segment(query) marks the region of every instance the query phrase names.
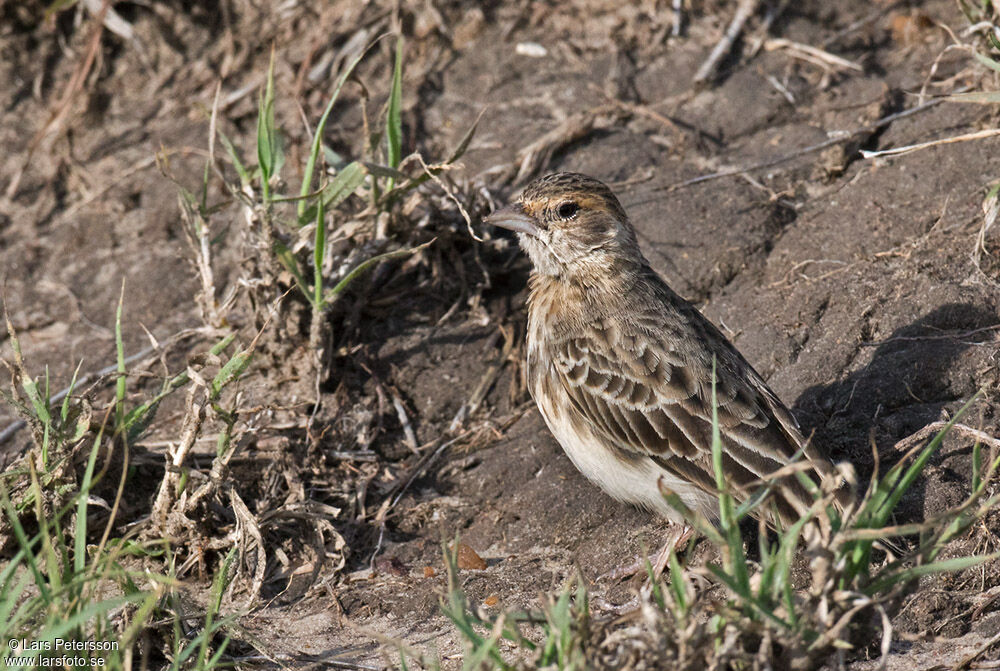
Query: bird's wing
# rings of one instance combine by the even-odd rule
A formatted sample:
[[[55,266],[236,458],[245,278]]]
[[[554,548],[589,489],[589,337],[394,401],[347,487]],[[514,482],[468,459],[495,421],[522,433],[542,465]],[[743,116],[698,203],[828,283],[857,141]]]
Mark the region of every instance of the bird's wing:
[[[651,458],[673,474],[710,492],[716,491],[711,459],[713,354],[715,358],[717,403],[725,472],[739,499],[749,494],[750,484],[790,463],[803,442],[794,419],[760,377],[715,327],[691,306],[676,306],[685,313],[664,313],[661,303],[641,312],[631,307],[626,316],[599,319],[549,342],[549,358],[573,408],[584,416],[602,439],[620,453],[637,452]]]

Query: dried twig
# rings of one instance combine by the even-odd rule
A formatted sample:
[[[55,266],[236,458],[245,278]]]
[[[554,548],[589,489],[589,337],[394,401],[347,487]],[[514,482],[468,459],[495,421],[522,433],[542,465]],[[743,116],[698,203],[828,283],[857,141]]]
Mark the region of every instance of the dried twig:
[[[848,142],[857,137],[866,135],[895,121],[926,110],[945,101],[939,98],[910,109],[885,116],[869,125],[849,131],[839,133],[825,141],[799,149],[787,154],[772,159],[768,159],[748,166],[728,168],[717,172],[701,176],[671,185],[660,187],[654,190],[675,190],[696,184],[724,177],[733,176],[776,165],[825,149],[831,146]]]
[[[885,340],[869,342],[861,342],[858,346],[872,347],[881,346],[887,343],[899,341],[916,341],[939,340],[956,340],[978,334],[993,331],[1000,330],[1000,324],[997,324],[957,333],[953,333],[938,335],[916,336],[898,336],[889,338]]]
[[[415,454],[419,454],[417,439],[409,418],[409,416],[398,391],[394,387],[390,386],[388,390],[390,395],[400,423],[404,432],[404,442],[409,450]]]
[[[904,146],[885,150],[873,151],[861,150],[862,158],[869,159],[887,156],[896,156],[905,154],[935,146],[969,141],[994,137],[1000,134],[1000,129],[988,129],[980,131],[917,144]]]
[[[672,0],[672,5],[673,15],[672,20],[671,35],[675,37],[680,37],[683,31],[685,20],[683,9],[683,0]]]
[[[972,663],[986,653],[992,647],[1000,643],[1000,633],[997,633],[978,649],[978,650],[964,658],[952,667],[950,671],[960,671],[964,669],[968,669]],[[979,668],[997,668],[984,666]]]
[[[461,406],[449,425],[448,432],[453,434],[459,430],[467,418],[476,412],[489,391],[493,386],[503,367],[508,360],[514,344],[515,340],[511,335],[503,331],[501,326],[488,341],[484,349],[488,351],[493,348],[500,335],[504,334],[505,342],[501,356],[487,370],[471,395],[469,401]]]
[[[995,285],[995,280],[987,275],[981,268],[981,259],[983,254],[990,254],[986,248],[986,237],[989,230],[995,223],[1000,213],[1000,198],[998,192],[1000,185],[994,185],[988,193],[982,205],[983,213],[983,222],[977,234],[973,251],[970,256],[974,266],[979,274]]]
[[[472,227],[472,223],[471,218],[466,209],[461,202],[430,167],[425,162],[423,158],[419,153],[415,153],[414,155],[427,175],[442,189],[447,197],[454,202],[466,223],[468,232],[472,238],[478,242],[483,242],[482,238],[476,235]],[[433,167],[439,170],[444,169],[445,165],[437,165]],[[482,113],[479,114],[481,119]],[[476,123],[478,124],[478,118]]]
[[[721,61],[731,50],[734,43],[741,33],[746,22],[757,10],[761,0],[741,0],[734,16],[721,39],[716,45],[709,56],[696,73],[692,81],[696,84],[704,84],[710,81],[715,75]]]
[[[792,56],[820,66],[826,69],[834,68],[855,70],[861,72],[864,67],[854,62],[835,55],[819,48],[781,38],[767,40],[764,44],[764,50],[769,51],[783,49],[788,51]]]
[[[913,434],[897,442],[894,447],[897,450],[911,449],[915,445],[945,429],[949,423],[945,421],[936,421],[922,428]],[[956,432],[994,449],[1000,450],[1000,438],[989,435],[985,432],[960,423],[952,424],[950,431]]]

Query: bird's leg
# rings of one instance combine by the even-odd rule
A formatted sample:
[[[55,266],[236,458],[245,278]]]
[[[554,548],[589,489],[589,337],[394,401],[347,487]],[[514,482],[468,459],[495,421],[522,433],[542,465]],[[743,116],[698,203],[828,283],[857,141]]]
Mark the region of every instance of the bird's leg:
[[[659,553],[653,566],[653,572],[654,578],[659,578],[669,562],[670,554],[687,545],[694,533],[693,528],[685,524],[680,529],[677,533],[671,535]]]
[[[669,535],[663,547],[657,554],[653,566],[653,579],[659,578],[668,563],[671,551],[684,547],[693,535],[693,528],[687,525],[675,527]],[[606,579],[616,581],[638,574],[644,571],[648,557],[637,557],[634,563],[613,570],[598,577],[598,580]]]

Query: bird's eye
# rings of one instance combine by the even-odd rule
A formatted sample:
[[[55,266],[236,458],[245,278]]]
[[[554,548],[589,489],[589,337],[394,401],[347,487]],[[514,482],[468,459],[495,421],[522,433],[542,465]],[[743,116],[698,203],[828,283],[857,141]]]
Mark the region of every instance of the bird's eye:
[[[560,204],[557,209],[558,216],[563,219],[569,219],[575,216],[579,210],[579,205],[572,201],[567,201]]]

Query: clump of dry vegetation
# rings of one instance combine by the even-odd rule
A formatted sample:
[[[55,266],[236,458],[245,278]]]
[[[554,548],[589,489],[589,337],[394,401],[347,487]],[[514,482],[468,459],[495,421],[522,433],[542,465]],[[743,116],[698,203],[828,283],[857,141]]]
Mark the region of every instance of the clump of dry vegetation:
[[[270,597],[301,598],[322,575],[328,581],[343,568],[350,550],[340,530],[340,508],[308,495],[298,473],[285,470],[286,482],[243,482],[236,466],[264,441],[258,434],[294,431],[303,438],[302,452],[315,454],[343,408],[322,413],[321,385],[328,384],[335,341],[331,311],[355,282],[402,259],[421,256],[436,239],[461,230],[471,220],[445,173],[469,146],[474,125],[444,162],[430,164],[418,154],[403,155],[401,108],[404,44],[397,36],[387,101],[373,121],[361,101],[365,124],[360,157],[347,161],[325,145],[325,132],[341,90],[372,46],[346,62],[314,130],[298,187],[288,194],[284,139],[275,119],[276,90],[272,64],[260,94],[255,146],[241,151],[216,125],[217,108],[212,110],[208,156],[200,190],[190,191],[172,173],[168,156],[160,156],[162,173],[175,182],[200,290],[195,299],[204,326],[126,358],[121,326],[128,313],[124,286],[117,319],[117,364],[82,389],[75,376],[68,388],[56,394],[47,376],[38,381],[23,358],[16,331],[9,321],[11,391],[3,394],[30,431],[31,445],[0,477],[0,538],[9,560],[0,576],[1,639],[6,650],[10,641],[99,641],[116,647],[102,658],[109,668],[129,668],[136,654],[145,666],[167,663],[174,668],[213,668],[225,657],[234,616],[220,617],[259,604],[267,583]],[[247,406],[247,378],[260,359],[282,363],[284,377],[271,392],[298,399],[283,426],[264,409]],[[148,440],[155,425],[165,445],[165,463],[133,464],[135,445]],[[240,279],[221,290],[216,285],[216,253],[241,254]],[[175,348],[190,338],[215,343],[191,350],[177,372],[149,373],[149,364],[161,360],[164,371],[178,370]],[[435,229],[414,224],[432,208],[452,210],[455,220]],[[216,576],[206,598],[185,587],[184,579],[210,572]],[[169,429],[155,423],[159,409],[173,402],[178,418]],[[26,661],[63,653],[48,646],[24,651]],[[162,380],[158,388],[132,383],[152,376]],[[229,190],[212,203],[215,181]],[[311,565],[306,579],[293,584],[304,565]],[[102,398],[108,382],[114,383],[114,398]],[[224,147],[227,166],[216,155],[217,143]],[[129,367],[136,358],[145,359],[138,370]],[[155,478],[136,483],[150,469]],[[253,326],[240,328],[247,315]]]

